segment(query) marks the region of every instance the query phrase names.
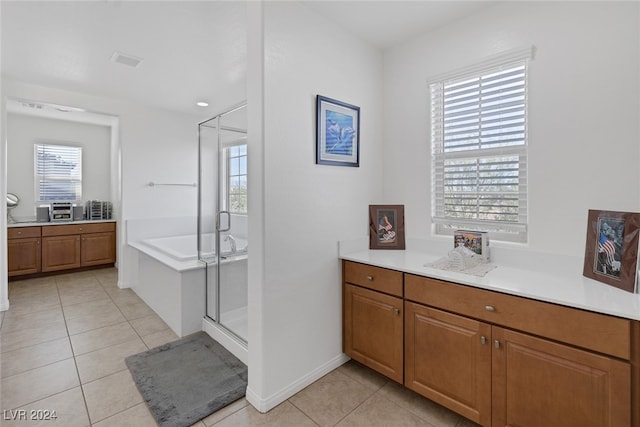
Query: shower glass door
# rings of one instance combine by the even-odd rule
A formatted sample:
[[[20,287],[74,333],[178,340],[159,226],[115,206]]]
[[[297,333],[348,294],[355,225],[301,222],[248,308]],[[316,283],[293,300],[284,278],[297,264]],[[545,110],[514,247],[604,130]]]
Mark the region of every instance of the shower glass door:
[[[247,206],[247,149],[246,126],[246,105],[242,104],[199,125],[199,207],[198,230],[198,251],[199,259],[206,264],[206,311],[209,318],[246,343],[247,339],[247,273],[248,251],[247,226],[248,211]]]

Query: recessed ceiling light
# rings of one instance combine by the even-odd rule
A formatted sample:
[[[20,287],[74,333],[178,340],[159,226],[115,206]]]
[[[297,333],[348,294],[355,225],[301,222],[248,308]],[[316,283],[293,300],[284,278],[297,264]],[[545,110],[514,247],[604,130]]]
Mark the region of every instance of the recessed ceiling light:
[[[205,107],[209,106],[209,103],[204,101],[199,101],[195,104],[200,107]]]

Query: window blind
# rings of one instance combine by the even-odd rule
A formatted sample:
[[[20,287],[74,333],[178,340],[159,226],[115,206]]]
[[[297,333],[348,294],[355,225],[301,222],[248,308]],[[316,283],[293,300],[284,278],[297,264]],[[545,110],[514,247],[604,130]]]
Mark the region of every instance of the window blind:
[[[526,241],[527,215],[527,61],[525,57],[517,60],[468,74],[431,82],[431,115],[433,219],[438,233],[446,233],[446,229],[469,228],[499,233],[501,240]]]
[[[82,197],[82,148],[77,146],[58,145],[38,143],[34,145],[35,157],[35,172],[36,200],[42,202],[65,201],[79,201]]]

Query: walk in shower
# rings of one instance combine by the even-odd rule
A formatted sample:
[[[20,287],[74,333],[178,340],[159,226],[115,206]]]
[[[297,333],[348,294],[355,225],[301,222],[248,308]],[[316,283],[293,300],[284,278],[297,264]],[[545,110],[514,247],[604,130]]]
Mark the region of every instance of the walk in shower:
[[[199,180],[198,211],[198,259],[205,264],[206,296],[206,306],[205,331],[214,330],[216,334],[221,333],[246,349],[248,324],[247,317],[247,299],[248,283],[247,274],[248,252],[247,223],[248,216],[247,201],[247,149],[246,102],[199,124]]]

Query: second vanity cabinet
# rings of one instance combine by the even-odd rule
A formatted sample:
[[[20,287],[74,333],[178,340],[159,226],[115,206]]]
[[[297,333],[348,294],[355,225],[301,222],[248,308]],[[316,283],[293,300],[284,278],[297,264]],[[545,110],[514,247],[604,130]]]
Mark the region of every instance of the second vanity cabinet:
[[[640,421],[631,397],[638,395],[638,324],[631,320],[610,316],[390,270],[385,274],[402,274],[402,291],[397,298],[402,301],[404,340],[400,342],[386,342],[387,351],[400,349],[403,354],[402,375],[391,376],[384,372],[377,360],[371,363],[345,344],[351,339],[367,336],[374,341],[381,335],[388,335],[395,320],[391,315],[378,316],[378,322],[363,326],[366,316],[359,322],[348,324],[356,307],[346,296],[356,287],[372,292],[366,296],[376,308],[386,305],[375,301],[384,294],[385,286],[378,281],[377,288],[382,290],[364,289],[379,267],[344,261],[345,320],[344,335],[346,354],[407,387],[483,426],[516,427],[597,427],[638,426]],[[350,271],[364,271],[361,282],[348,275]],[[363,327],[367,332],[353,331],[354,327]]]
[[[17,227],[8,229],[7,243],[8,247],[8,277],[37,273],[41,271],[41,227]]]
[[[110,222],[89,224],[85,223],[42,227],[42,272],[63,270],[81,267],[107,264],[115,262],[115,222]]]

